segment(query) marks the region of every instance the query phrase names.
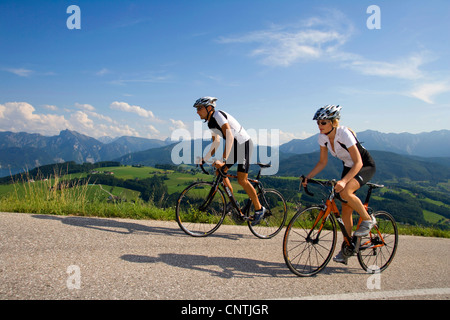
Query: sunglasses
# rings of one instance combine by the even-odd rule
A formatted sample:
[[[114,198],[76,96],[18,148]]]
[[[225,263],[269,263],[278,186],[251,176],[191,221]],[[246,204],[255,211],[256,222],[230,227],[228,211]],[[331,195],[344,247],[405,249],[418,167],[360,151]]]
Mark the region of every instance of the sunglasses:
[[[321,120],[317,121],[317,124],[320,125],[324,126],[328,124],[330,122],[326,121],[319,121]]]

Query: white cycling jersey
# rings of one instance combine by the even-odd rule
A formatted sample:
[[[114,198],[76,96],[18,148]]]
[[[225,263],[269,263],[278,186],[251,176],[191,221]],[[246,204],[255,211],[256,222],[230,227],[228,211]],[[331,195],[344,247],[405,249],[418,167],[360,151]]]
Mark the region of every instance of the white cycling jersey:
[[[334,150],[332,149],[328,134],[320,134],[318,139],[319,145],[323,147],[327,147],[331,154],[344,162],[344,166],[351,168],[354,164],[348,151],[350,147],[357,144],[357,140],[353,134],[348,128],[342,126],[336,127],[336,133],[334,143]]]
[[[212,133],[218,134],[226,140],[226,133],[222,132],[222,126],[227,123],[228,123],[231,129],[231,133],[232,133],[236,141],[240,144],[242,144],[250,140],[250,136],[246,131],[234,117],[224,111],[216,110],[213,114],[208,122],[208,127],[214,132]]]

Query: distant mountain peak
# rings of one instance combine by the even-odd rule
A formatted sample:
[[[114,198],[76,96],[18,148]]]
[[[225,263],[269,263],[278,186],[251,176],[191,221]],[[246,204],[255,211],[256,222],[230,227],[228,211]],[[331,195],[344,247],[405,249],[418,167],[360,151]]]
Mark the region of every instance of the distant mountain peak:
[[[400,154],[411,155],[425,157],[446,157],[450,156],[450,130],[442,130],[415,134],[409,133],[384,133],[372,130],[367,130],[357,133],[357,137],[366,149],[392,152]],[[300,154],[313,152],[319,150],[317,134],[306,139],[296,139],[280,146],[280,151],[288,153]]]

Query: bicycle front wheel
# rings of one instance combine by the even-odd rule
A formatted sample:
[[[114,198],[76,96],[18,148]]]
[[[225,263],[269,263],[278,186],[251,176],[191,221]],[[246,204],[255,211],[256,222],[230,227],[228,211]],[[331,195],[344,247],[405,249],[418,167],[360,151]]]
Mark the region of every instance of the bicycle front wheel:
[[[323,220],[323,209],[317,206],[313,206],[297,212],[291,220],[287,227],[283,242],[283,253],[285,261],[289,269],[295,274],[299,276],[311,276],[321,271],[327,265],[331,258],[335,248],[337,236],[336,222],[333,216],[330,214]]]
[[[181,194],[178,199],[176,207],[176,219],[181,229],[187,234],[194,237],[204,237],[210,235],[218,229],[222,223],[226,214],[225,209],[225,200],[223,192],[219,189],[214,192],[212,183],[204,182],[196,182],[185,189]]]
[[[287,213],[287,207],[286,202],[284,198],[281,193],[276,190],[272,189],[265,189],[263,195],[261,192],[258,196],[261,205],[265,207],[267,211],[266,212],[264,217],[258,225],[252,226],[250,220],[248,223],[249,228],[254,235],[262,239],[269,239],[273,237],[279,233],[283,227],[286,221]],[[250,212],[254,212],[254,208],[252,204]]]
[[[397,249],[398,241],[398,229],[395,220],[392,215],[384,211],[378,211],[373,214],[376,219],[377,223],[371,230],[368,236],[361,238],[361,245],[358,254],[358,260],[362,268],[369,273],[375,273],[383,271],[387,268],[394,258]]]

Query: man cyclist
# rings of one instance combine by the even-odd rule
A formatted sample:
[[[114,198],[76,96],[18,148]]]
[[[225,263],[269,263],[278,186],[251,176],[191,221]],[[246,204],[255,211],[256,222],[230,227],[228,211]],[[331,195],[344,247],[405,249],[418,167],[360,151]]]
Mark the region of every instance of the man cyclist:
[[[217,98],[208,96],[197,99],[193,106],[201,119],[208,123],[208,128],[211,130],[213,142],[210,149],[204,157],[199,160],[204,163],[214,155],[219,145],[222,138],[224,139],[224,150],[222,160],[215,160],[213,164],[217,169],[222,169],[224,173],[237,162],[238,163],[237,176],[238,182],[244,189],[254,205],[255,210],[255,214],[253,218],[252,225],[258,224],[264,216],[266,210],[260,203],[253,185],[248,180],[248,173],[250,165],[250,159],[253,146],[251,139],[247,132],[233,116],[221,110],[215,110]],[[233,192],[232,186],[228,178],[224,178],[224,182],[230,189]]]

